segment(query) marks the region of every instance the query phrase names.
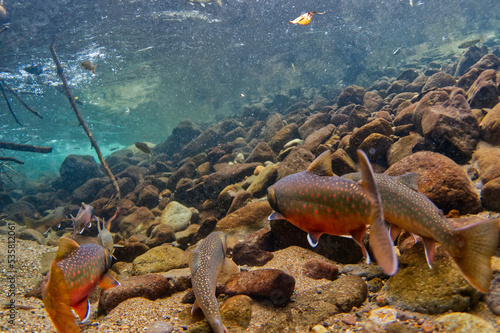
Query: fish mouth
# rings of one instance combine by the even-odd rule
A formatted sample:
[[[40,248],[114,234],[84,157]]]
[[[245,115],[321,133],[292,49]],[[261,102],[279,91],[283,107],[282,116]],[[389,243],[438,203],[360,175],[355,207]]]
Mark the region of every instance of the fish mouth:
[[[275,192],[273,187],[269,187],[267,191],[267,198],[270,205],[273,210],[278,211],[277,206],[277,204]]]

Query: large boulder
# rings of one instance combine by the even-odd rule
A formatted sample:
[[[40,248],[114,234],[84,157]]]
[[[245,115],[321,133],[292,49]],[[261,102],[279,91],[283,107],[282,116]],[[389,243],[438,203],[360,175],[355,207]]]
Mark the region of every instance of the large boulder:
[[[453,209],[458,210],[461,214],[476,213],[481,210],[481,203],[479,197],[464,170],[451,159],[443,155],[437,153],[425,151],[421,151],[405,158],[390,167],[385,173],[392,176],[401,175],[412,172],[419,173],[419,178],[418,189],[432,201],[438,207],[446,213]]]
[[[99,167],[92,156],[86,155],[68,155],[61,164],[59,171],[60,177],[53,185],[57,188],[62,188],[71,191],[71,192],[86,182],[90,179],[99,177],[103,174],[99,171]]]
[[[157,154],[163,153],[170,156],[179,151],[183,146],[187,144],[192,140],[196,138],[201,132],[200,127],[194,123],[188,120],[183,120],[172,130],[172,134],[168,137],[166,141],[162,143],[157,145],[154,149],[154,153]]]

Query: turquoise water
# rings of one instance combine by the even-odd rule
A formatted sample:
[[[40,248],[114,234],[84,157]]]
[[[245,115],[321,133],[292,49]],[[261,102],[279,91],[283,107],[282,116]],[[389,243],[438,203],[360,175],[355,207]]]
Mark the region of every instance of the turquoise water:
[[[352,83],[366,87],[379,78],[410,67],[419,68],[434,59],[443,63],[455,61],[463,51],[456,47],[464,41],[478,39],[486,45],[497,45],[500,26],[500,4],[498,0],[464,1],[440,0],[387,1],[347,0],[316,1],[305,0],[226,0],[221,7],[214,2],[203,4],[184,0],[160,1],[111,1],[107,0],[87,1],[62,0],[42,1],[5,1],[4,5],[8,13],[2,24],[10,27],[0,34],[1,79],[18,92],[27,103],[43,115],[42,120],[27,112],[16,100],[11,103],[22,126],[15,123],[3,100],[0,115],[1,141],[54,147],[51,154],[23,153],[5,150],[2,155],[17,157],[26,163],[22,166],[10,165],[16,170],[35,177],[42,171],[56,171],[67,154],[94,154],[65,96],[55,88],[60,84],[48,47],[53,40],[74,94],[82,104],[78,107],[106,156],[113,150],[132,145],[135,141],[163,142],[179,121],[187,118],[201,124],[208,124],[240,112],[244,106],[295,88],[302,88],[306,93],[340,89]],[[298,26],[287,23],[303,13],[314,10],[325,15],[315,15],[308,26]],[[81,61],[90,61],[97,66],[95,75],[81,67]],[[27,66],[36,66],[43,71],[35,75],[24,70]]]

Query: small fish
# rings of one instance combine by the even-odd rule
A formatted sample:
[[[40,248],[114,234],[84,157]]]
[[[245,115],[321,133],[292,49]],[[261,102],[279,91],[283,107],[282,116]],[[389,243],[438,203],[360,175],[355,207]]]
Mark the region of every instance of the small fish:
[[[96,73],[96,69],[97,65],[94,65],[92,62],[88,61],[82,61],[80,65],[85,69],[90,71],[94,74]]]
[[[238,273],[239,269],[234,262],[226,257],[227,245],[226,235],[222,232],[213,232],[200,242],[197,248],[190,253],[189,264],[193,290],[196,300],[191,311],[192,315],[197,308],[201,308],[211,327],[215,333],[228,333],[222,322],[217,301],[215,294],[217,281],[221,272],[223,271],[229,274],[233,274]]]
[[[191,3],[198,3],[202,5],[204,8],[206,3],[214,2],[220,6],[222,6],[222,0],[187,0]]]
[[[91,221],[97,221],[97,219],[94,215],[93,207],[82,202],[82,204],[78,212],[76,217],[70,216],[72,220],[73,224],[73,239],[77,233],[81,234],[85,228],[91,226]]]
[[[103,227],[101,230],[100,222],[98,218],[97,217],[98,238],[98,244],[102,246],[107,249],[111,255],[113,255],[114,245],[113,237],[112,236],[109,230],[110,230],[110,223],[106,223],[106,222],[103,218]]]
[[[463,49],[471,47],[476,45],[477,43],[481,42],[481,39],[476,39],[472,40],[466,41],[458,45],[458,48]]]
[[[152,151],[146,143],[142,142],[137,142],[134,144],[136,148],[137,148],[141,151],[151,156],[152,155]]]
[[[326,151],[313,161],[306,171],[293,174],[283,178],[269,188],[267,197],[272,208],[276,211],[270,216],[269,220],[285,219],[308,233],[308,240],[311,246],[315,247],[318,243],[319,237],[324,233],[341,236],[352,236],[360,245],[368,264],[371,259],[361,241],[369,224],[370,226],[369,241],[378,263],[388,275],[394,275],[397,270],[397,260],[392,242],[388,231],[385,225],[382,204],[373,176],[373,171],[367,157],[362,151],[358,150],[358,157],[363,176],[361,181],[357,183],[343,178],[333,176],[330,151]]]
[[[413,0],[409,0],[409,4],[412,8],[413,6]]]
[[[100,245],[90,243],[79,246],[74,240],[63,236],[59,242],[59,247],[54,261],[52,262],[46,286],[42,290],[42,297],[45,308],[57,330],[62,333],[71,332],[80,332],[80,328],[76,325],[74,316],[70,309],[73,309],[83,323],[89,318],[89,304],[88,297],[98,284],[104,290],[120,285],[107,271],[111,264],[111,256],[108,250]]]
[[[396,55],[400,53],[401,49],[401,47],[399,47],[396,49],[395,50],[393,53],[393,55]]]
[[[443,248],[448,252],[455,262],[466,280],[475,288],[484,293],[488,292],[492,276],[491,263],[491,258],[494,254],[498,244],[498,223],[500,219],[488,220],[459,229],[455,229],[447,220],[439,209],[424,195],[416,191],[417,187],[418,174],[412,173],[396,177],[380,174],[375,174],[375,180],[381,195],[385,218],[391,225],[391,235],[394,240],[402,229],[422,237],[428,264],[432,267],[435,250],[435,242],[439,242]],[[355,181],[361,178],[361,173],[350,173],[342,176]]]
[[[48,232],[50,228],[59,227],[64,220],[67,220],[64,207],[60,206],[53,210],[46,216],[41,219],[37,220],[26,217],[24,217],[24,222],[27,228],[38,230],[44,234]]]
[[[295,19],[291,21],[289,21],[290,24],[294,24],[307,25],[311,22],[313,15],[316,14],[322,15],[326,13],[325,12],[321,13],[315,11],[311,11],[313,12],[310,12],[303,14]]]
[[[292,62],[291,66],[293,70],[293,72],[296,72],[296,69],[294,64]]]

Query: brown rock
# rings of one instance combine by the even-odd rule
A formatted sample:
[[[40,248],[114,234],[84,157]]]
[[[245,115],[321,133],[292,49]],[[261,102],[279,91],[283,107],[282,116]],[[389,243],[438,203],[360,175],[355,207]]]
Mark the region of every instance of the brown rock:
[[[284,127],[272,137],[272,138],[269,142],[269,146],[276,152],[280,151],[286,143],[294,139],[299,137],[298,127],[296,123],[292,123]]]
[[[384,165],[387,153],[394,141],[390,137],[377,133],[372,133],[365,139],[359,147],[359,149],[365,152],[371,161],[378,161],[383,160]]]
[[[447,73],[443,72],[439,72],[437,73],[432,75],[427,81],[422,90],[423,91],[429,90],[433,88],[440,88],[449,86],[453,86],[456,84],[456,80],[454,77]]]
[[[278,269],[258,269],[260,270],[246,271],[248,272],[242,271],[231,278],[224,287],[224,293],[230,295],[237,295],[241,294],[253,297],[268,299],[277,305],[284,305],[289,301],[295,287],[295,279],[290,275]]]
[[[172,269],[187,267],[188,265],[188,256],[184,251],[180,249],[167,244],[164,244],[151,249],[133,260],[132,275],[142,275],[150,273],[166,272]]]
[[[405,80],[395,80],[387,90],[387,94],[389,95],[394,94],[398,94],[402,93],[406,85],[407,85],[411,82],[409,82]]]
[[[178,181],[183,178],[193,178],[196,169],[196,165],[194,162],[190,161],[184,164],[168,178],[167,187],[169,190],[174,191],[176,187]]]
[[[228,215],[222,219],[217,223],[216,230],[225,232],[228,236],[232,236],[240,239],[244,239],[251,233],[269,225],[268,216],[272,213],[272,209],[267,201],[254,201]]]
[[[419,191],[428,197],[438,207],[443,210],[445,214],[454,209],[458,210],[461,214],[476,213],[481,210],[481,205],[479,197],[463,169],[450,159],[440,154],[431,152],[418,152],[392,165],[385,173],[394,176],[400,175],[411,172],[415,172],[419,174]]]
[[[218,133],[212,128],[208,128],[208,129],[204,131],[200,134],[194,139],[183,147],[181,153],[183,157],[195,156],[199,153],[203,152],[209,148],[216,146],[219,142],[220,137]]]
[[[107,314],[122,302],[130,298],[139,297],[146,298],[150,300],[154,300],[172,295],[174,293],[174,289],[169,280],[163,277],[159,274],[146,274],[148,275],[136,276],[120,281],[120,286],[119,286],[102,291],[98,306],[98,314],[100,315]]]
[[[409,92],[415,92],[420,93],[427,82],[428,78],[428,76],[424,75],[419,75],[416,79],[411,82],[410,84],[406,85],[404,91]]]
[[[495,211],[500,212],[500,178],[495,178],[484,185],[481,190],[481,201],[485,209],[491,210]]]
[[[233,261],[238,265],[263,266],[275,256],[271,252],[273,249],[273,238],[269,228],[264,228],[252,233],[244,240],[236,244],[233,249]]]
[[[341,107],[345,106],[349,104],[362,104],[364,96],[366,92],[364,88],[358,86],[352,85],[347,87],[342,91],[338,97],[337,102],[338,106]]]
[[[321,144],[325,142],[331,135],[335,127],[333,124],[328,124],[328,125],[316,130],[307,136],[307,137],[304,142],[304,147],[312,152],[314,152],[317,147]]]
[[[484,70],[472,85],[467,92],[467,100],[471,108],[491,108],[498,104],[499,101],[496,78],[496,71],[492,69]]]
[[[279,164],[278,169],[278,175],[276,181],[284,177],[289,175],[306,170],[314,159],[314,155],[310,151],[303,147],[299,146],[292,149],[285,159]]]
[[[269,142],[284,126],[281,115],[277,113],[273,113],[275,114],[270,115],[267,120],[264,128],[262,131],[262,138],[267,142]]]
[[[253,150],[245,161],[246,163],[259,162],[263,163],[267,161],[270,161],[274,163],[277,162],[277,157],[276,155],[271,148],[266,142],[261,142],[257,144],[257,145]]]
[[[303,274],[308,277],[314,279],[320,279],[335,280],[338,276],[339,271],[338,267],[325,261],[318,259],[311,259],[305,263],[303,267]]]
[[[456,88],[450,94],[447,100],[441,104],[437,104],[424,108],[422,112],[422,116],[420,124],[426,144],[432,146],[434,150],[447,156],[460,163],[465,163],[470,159],[479,139],[479,125],[477,119],[469,107],[466,100],[462,89]],[[417,106],[414,115],[418,112],[421,106]],[[423,99],[418,103],[422,104]]]
[[[383,100],[381,96],[375,91],[369,91],[364,95],[362,104],[369,112],[373,113],[377,111],[381,108],[383,104]]]
[[[228,210],[227,211],[227,215],[228,215],[244,206],[249,202],[252,197],[251,193],[245,190],[244,190],[237,192]]]
[[[500,177],[500,167],[499,163],[500,159],[500,148],[496,147],[484,147],[480,146],[474,154],[474,160],[477,161],[480,173],[480,178],[483,184],[485,184],[496,178]]]
[[[124,246],[115,248],[114,253],[115,258],[116,256],[117,261],[129,262],[133,262],[135,258],[147,252],[150,248],[146,245],[142,243],[134,236],[125,241],[123,244],[118,244]]]
[[[323,127],[328,123],[328,119],[327,114],[321,113],[315,113],[308,117],[304,124],[300,126],[298,130],[301,138],[306,139],[310,134],[319,129]]]
[[[331,155],[332,163],[332,170],[335,174],[340,176],[344,174],[353,172],[357,172],[357,168],[356,164],[343,148],[339,148]]]
[[[490,110],[482,120],[480,124],[480,128],[481,134],[482,139],[487,142],[494,145],[500,145],[500,104],[497,104],[494,108]]]
[[[370,115],[370,112],[362,106],[357,104],[351,112],[350,112],[347,124],[349,130],[353,131],[356,127],[357,128],[361,127],[366,124]]]
[[[413,113],[416,108],[418,104],[416,103],[408,106],[404,108],[396,114],[396,116],[393,121],[393,124],[397,126],[407,125],[408,124],[412,124],[413,126]]]
[[[269,165],[263,168],[251,184],[247,189],[248,193],[250,193],[253,197],[258,198],[266,194],[267,188],[274,183],[278,172],[278,165]]]
[[[160,245],[166,243],[170,243],[176,240],[174,229],[170,226],[166,224],[157,224],[151,232],[151,236],[146,240],[146,245],[152,248]]]
[[[423,146],[424,140],[418,133],[414,133],[407,136],[401,138],[393,144],[390,148],[387,153],[387,159],[389,166],[390,166],[398,162],[404,158],[418,151],[423,150]]]
[[[154,220],[155,216],[148,208],[144,207],[139,207],[134,211],[130,214],[122,219],[119,224],[119,229],[123,237],[127,238],[131,236],[135,233],[135,228],[140,224],[152,220]]]
[[[461,56],[458,62],[457,67],[454,74],[456,76],[461,76],[468,72],[468,69],[475,64],[481,59],[481,54],[478,48],[474,47],[469,47]]]
[[[211,171],[211,163],[209,162],[205,162],[198,166],[195,171],[196,173],[196,178],[200,178],[204,176],[209,175]]]
[[[253,302],[251,298],[245,295],[236,295],[225,300],[220,309],[221,316],[225,326],[231,331],[236,331],[235,326],[243,330],[247,328],[251,322],[252,314],[252,304]]]
[[[255,169],[261,163],[236,163],[238,164],[228,165],[230,164],[225,165],[218,171],[209,175],[204,182],[204,186],[205,194],[210,198],[216,198],[220,192],[228,185],[236,183],[253,174]]]
[[[159,192],[157,188],[155,186],[151,185],[147,185],[140,193],[139,195],[139,199],[137,203],[137,206],[144,206],[150,209],[154,208],[158,203],[159,201]]]
[[[359,130],[354,131],[349,140],[349,146],[351,151],[355,152],[366,138],[373,133],[378,133],[387,136],[393,135],[393,131],[390,123],[384,119],[378,118],[367,124],[358,129]]]

